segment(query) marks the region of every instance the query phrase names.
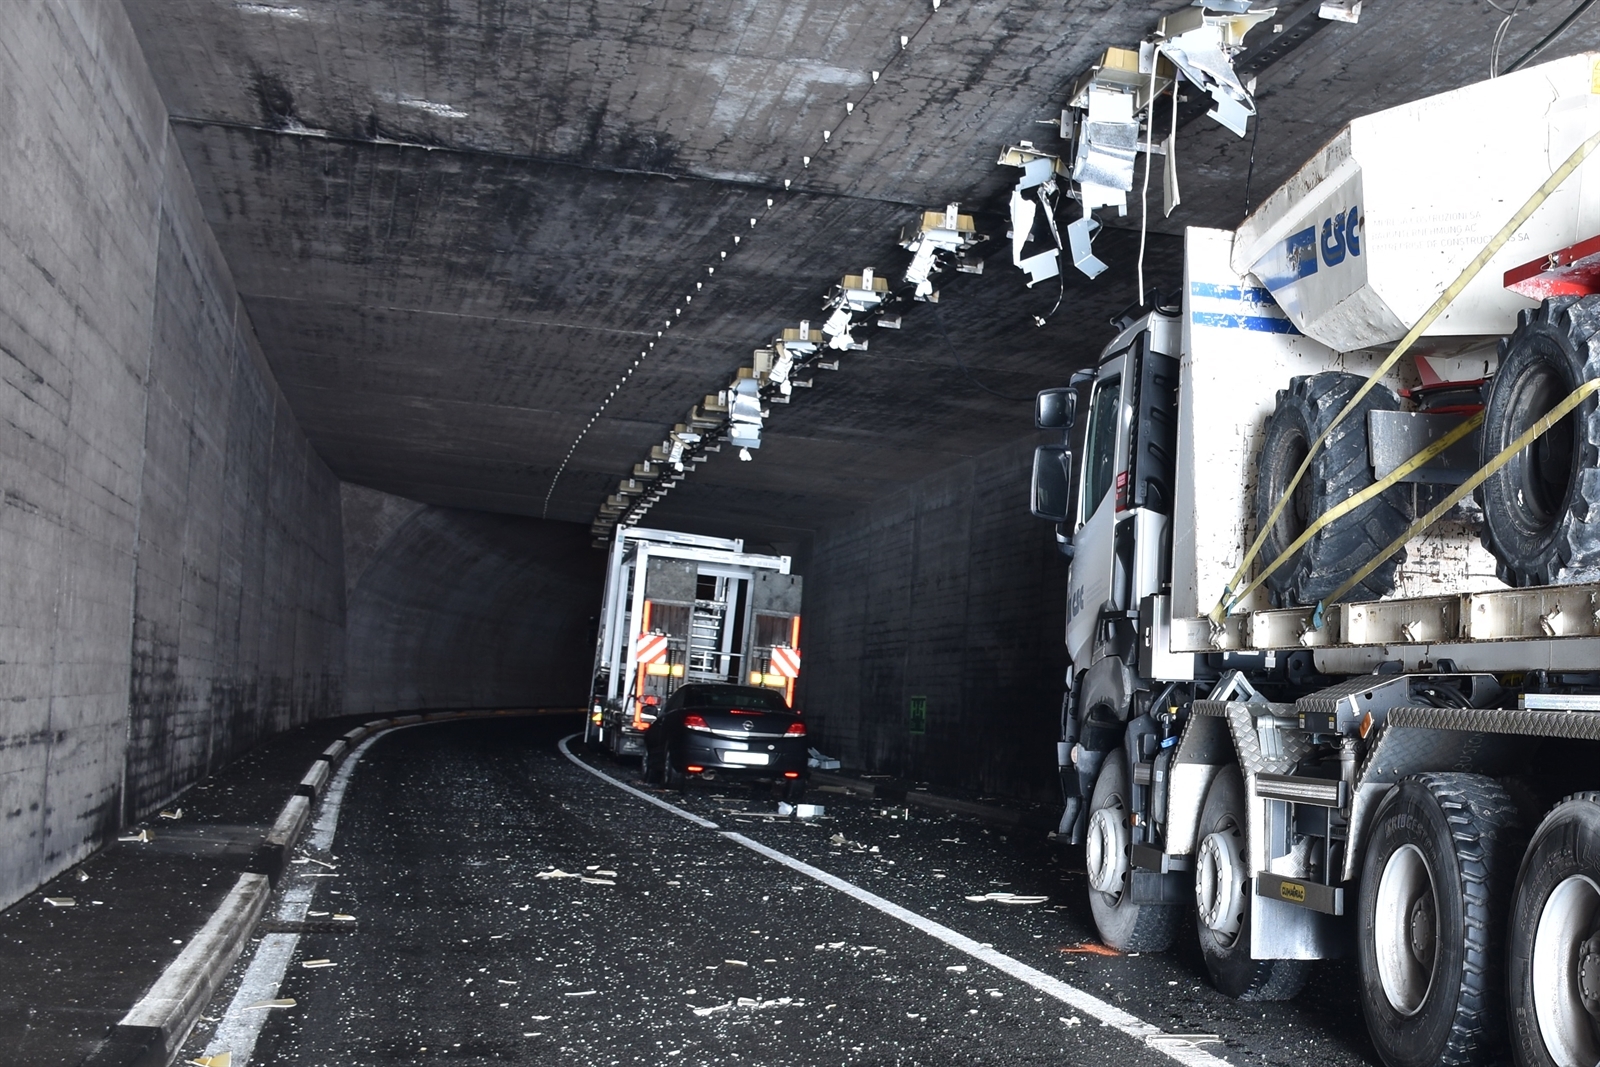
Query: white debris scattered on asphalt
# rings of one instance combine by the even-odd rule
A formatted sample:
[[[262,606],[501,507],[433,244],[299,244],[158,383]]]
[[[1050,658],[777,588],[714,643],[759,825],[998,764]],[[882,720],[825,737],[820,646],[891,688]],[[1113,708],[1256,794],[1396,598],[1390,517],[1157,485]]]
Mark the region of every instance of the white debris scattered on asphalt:
[[[732,959],[725,959],[724,964],[733,966],[744,967],[748,967],[749,965],[747,961]]]
[[[950,965],[946,967],[947,971],[960,974],[962,973],[966,973],[969,969],[967,965]]]
[[[575,992],[568,992],[563,994],[564,996],[573,997],[577,997],[593,995],[598,991],[592,989],[590,990]]]
[[[291,1008],[296,1006],[297,1002],[292,998],[282,998],[257,1003],[245,1006],[243,1010],[265,1010],[279,1008]]]
[[[749,1011],[758,1011],[790,1006],[805,1007],[805,1001],[789,997],[783,997],[766,1000],[739,996],[735,1001],[707,1007],[689,1006],[696,1016],[703,1018],[737,1008]]]
[[[184,813],[182,807],[174,810],[164,810],[159,813],[159,818],[170,820],[181,820]]]
[[[77,902],[75,898],[67,897],[46,897],[44,900],[46,904],[55,907],[75,907]]]
[[[977,895],[969,895],[964,898],[968,901],[976,903],[989,902],[1017,905],[1029,905],[1047,902],[1049,898],[1045,896],[1036,896],[1022,895],[1005,892],[992,892],[987,894]]]
[[[147,829],[141,829],[137,833],[119,836],[117,840],[120,842],[141,843],[147,843],[154,840],[154,835]]]
[[[84,882],[88,881],[90,877],[87,872],[79,868],[74,873],[74,878],[79,882]]]
[[[1082,1020],[1075,1015],[1070,1017],[1060,1017],[1060,1021],[1067,1025],[1070,1028],[1076,1027],[1082,1025]]]
[[[335,966],[334,961],[325,958],[302,961],[301,968],[312,969],[324,968]]]

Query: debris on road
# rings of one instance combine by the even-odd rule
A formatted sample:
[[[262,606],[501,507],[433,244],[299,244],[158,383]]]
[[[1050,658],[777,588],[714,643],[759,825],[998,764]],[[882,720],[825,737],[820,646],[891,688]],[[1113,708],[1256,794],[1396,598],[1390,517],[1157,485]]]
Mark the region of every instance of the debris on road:
[[[1116,957],[1122,954],[1116,950],[1096,942],[1085,942],[1079,944],[1061,947],[1060,951],[1066,953],[1073,953],[1112,957]]]
[[[577,997],[593,995],[598,991],[592,989],[590,990],[564,993],[563,995],[569,997]]]
[[[966,973],[969,969],[968,965],[950,965],[946,967],[947,971],[959,974]]]
[[[826,755],[811,747],[808,751],[808,767],[823,770],[838,770],[841,765],[838,759]]]
[[[306,969],[315,969],[335,966],[335,964],[331,959],[322,958],[302,961],[301,966]]]
[[[231,1067],[231,1053],[226,1051],[210,1056],[203,1056],[186,1061],[196,1067]]]
[[[1038,895],[1023,895],[1006,892],[991,892],[983,895],[969,895],[964,898],[968,901],[976,903],[989,902],[1016,905],[1030,905],[1048,902],[1048,896]]]
[[[46,897],[43,901],[47,904],[54,907],[76,907],[76,902],[75,898],[67,897]]]
[[[292,998],[282,998],[257,1003],[245,1006],[242,1010],[265,1010],[279,1008],[291,1008],[296,1006],[297,1002]]]
[[[159,818],[170,820],[181,820],[184,813],[182,807],[174,810],[164,810],[159,813]]]
[[[1060,1017],[1060,1021],[1067,1025],[1070,1028],[1076,1027],[1082,1025],[1082,1020],[1076,1016],[1070,1017]]]
[[[136,843],[147,843],[154,840],[154,835],[147,829],[141,829],[137,833],[118,836],[118,842]]]
[[[334,921],[355,922],[357,918],[353,915],[345,913],[335,913],[330,917]]]

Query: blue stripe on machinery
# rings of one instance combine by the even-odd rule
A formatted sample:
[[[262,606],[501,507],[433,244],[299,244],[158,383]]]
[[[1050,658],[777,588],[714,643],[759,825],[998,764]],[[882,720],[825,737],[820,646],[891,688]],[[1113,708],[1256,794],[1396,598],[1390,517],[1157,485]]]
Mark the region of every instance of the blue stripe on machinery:
[[[1210,312],[1192,312],[1191,318],[1194,325],[1284,334],[1298,334],[1299,332],[1289,319],[1263,316]]]
[[[1264,287],[1227,285],[1195,281],[1190,283],[1190,294],[1197,297],[1242,301],[1263,305],[1275,305],[1275,301],[1270,291]]]

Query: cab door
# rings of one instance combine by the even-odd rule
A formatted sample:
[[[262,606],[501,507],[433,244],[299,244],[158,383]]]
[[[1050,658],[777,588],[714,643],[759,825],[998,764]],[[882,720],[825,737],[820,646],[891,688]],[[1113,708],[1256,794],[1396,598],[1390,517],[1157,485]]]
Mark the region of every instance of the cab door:
[[[1114,498],[1119,480],[1125,475],[1128,405],[1125,399],[1127,350],[1102,364],[1089,403],[1089,416],[1080,471],[1077,513],[1081,518],[1074,537],[1074,556],[1070,571],[1067,612],[1067,648],[1077,670],[1088,667],[1098,620],[1104,606],[1126,607],[1115,603],[1115,527],[1118,515]]]

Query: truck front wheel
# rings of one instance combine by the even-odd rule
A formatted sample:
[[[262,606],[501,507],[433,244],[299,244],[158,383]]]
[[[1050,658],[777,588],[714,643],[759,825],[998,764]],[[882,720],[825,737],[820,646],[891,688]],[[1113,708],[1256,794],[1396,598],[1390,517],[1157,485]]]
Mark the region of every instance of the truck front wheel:
[[[1364,858],[1357,928],[1363,1008],[1371,1039],[1388,1067],[1426,1067],[1479,1063],[1491,1056],[1504,1034],[1504,1015],[1501,1003],[1502,939],[1521,838],[1516,804],[1499,784],[1484,776],[1454,773],[1428,773],[1405,779],[1384,799],[1373,819]]]
[[[1201,813],[1195,883],[1198,939],[1212,980],[1221,993],[1242,1000],[1262,1001],[1290,999],[1300,991],[1309,975],[1309,960],[1252,959],[1250,930],[1252,897],[1248,847],[1245,786],[1238,766],[1222,768],[1208,789]]]
[[[1519,1067],[1588,1067],[1600,1061],[1600,793],[1589,792],[1568,797],[1544,818],[1523,860],[1512,908],[1509,949],[1508,989],[1514,1058]]]
[[[1098,776],[1091,800],[1085,846],[1091,911],[1104,944],[1121,951],[1162,951],[1172,942],[1181,921],[1182,907],[1164,903],[1140,903],[1134,901],[1130,815],[1132,810],[1126,754],[1119,750],[1108,754]]]

